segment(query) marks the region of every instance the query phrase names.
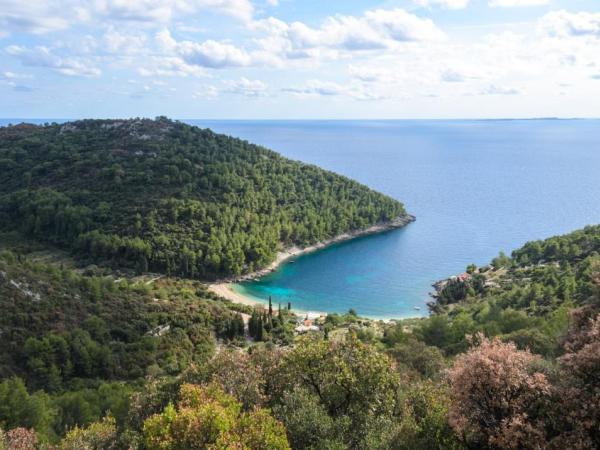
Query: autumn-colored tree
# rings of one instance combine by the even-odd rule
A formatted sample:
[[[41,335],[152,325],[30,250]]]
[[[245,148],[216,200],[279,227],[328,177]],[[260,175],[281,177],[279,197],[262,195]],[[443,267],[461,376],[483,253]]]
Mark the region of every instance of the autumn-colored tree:
[[[544,402],[549,397],[551,386],[545,375],[534,368],[541,358],[527,351],[518,350],[513,343],[505,343],[497,339],[488,339],[478,334],[479,344],[456,358],[453,368],[448,371],[448,378],[452,403],[449,413],[450,424],[466,445],[471,448],[508,449],[543,448],[545,441],[543,418]]]
[[[551,447],[556,448],[566,448],[577,449],[600,448],[600,315],[591,316],[590,311],[582,310],[573,315],[573,323],[565,347],[566,353],[559,360],[559,375],[557,386],[558,403],[555,412],[555,420],[558,425],[558,437],[551,441]]]
[[[38,439],[34,429],[29,429],[21,427],[18,427],[0,435],[2,442],[0,442],[0,449],[5,450],[37,450]]]
[[[227,394],[215,383],[204,387],[190,384],[183,384],[180,391],[180,398],[177,408],[170,403],[161,414],[153,415],[145,421],[143,429],[145,446],[149,450],[226,449],[287,450],[289,446],[283,425],[275,420],[268,410],[257,408],[250,412],[241,412],[242,406],[235,398]]]

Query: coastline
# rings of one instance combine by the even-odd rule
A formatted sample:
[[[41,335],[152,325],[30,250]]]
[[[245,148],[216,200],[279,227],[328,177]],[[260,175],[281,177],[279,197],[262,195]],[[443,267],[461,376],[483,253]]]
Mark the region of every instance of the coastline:
[[[306,247],[293,246],[284,249],[277,253],[275,260],[265,268],[240,276],[225,279],[208,284],[208,289],[216,294],[233,302],[250,306],[264,306],[265,302],[244,295],[239,293],[234,290],[232,284],[237,282],[248,281],[256,279],[271,273],[288,260],[294,257],[314,252],[332,245],[360,237],[401,228],[416,220],[414,216],[407,214],[391,221],[378,223],[365,229],[350,231]],[[312,312],[303,311],[292,308],[292,311],[298,312],[303,314]]]

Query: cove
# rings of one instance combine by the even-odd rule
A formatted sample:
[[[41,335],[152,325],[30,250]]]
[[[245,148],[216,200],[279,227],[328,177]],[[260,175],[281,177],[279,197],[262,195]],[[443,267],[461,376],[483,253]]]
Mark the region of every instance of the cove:
[[[402,229],[344,242],[298,258],[258,281],[237,284],[233,288],[240,293],[263,300],[271,296],[275,304],[289,302],[300,310],[340,312],[353,308],[361,315],[376,318],[399,318],[426,315],[431,283],[463,271],[469,263],[486,264],[501,250],[509,252],[528,241],[568,232],[589,224],[600,223],[600,120],[549,120],[359,121],[210,121],[192,120],[188,122],[264,145],[288,157],[317,165],[355,179],[404,202],[408,212],[418,217],[415,222]]]
[[[236,292],[265,302],[270,295],[276,304],[291,301],[296,310],[344,312],[353,307],[360,315],[376,318],[399,318],[427,315],[426,303],[432,282],[463,271],[468,263],[487,264],[501,249],[507,253],[528,241],[565,233],[600,221],[600,120],[540,120],[492,120],[244,121],[184,120],[189,123],[245,139],[268,147],[290,158],[308,162],[350,177],[404,202],[408,212],[418,217],[415,222],[402,229],[349,241],[300,257],[259,281],[234,285]],[[62,122],[66,119],[25,119],[31,123]],[[19,123],[24,119],[0,119],[0,125]]]

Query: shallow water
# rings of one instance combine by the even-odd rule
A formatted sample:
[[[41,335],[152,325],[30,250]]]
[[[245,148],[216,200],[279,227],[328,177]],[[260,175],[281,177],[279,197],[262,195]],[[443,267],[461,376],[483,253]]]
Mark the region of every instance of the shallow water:
[[[367,317],[387,318],[427,315],[428,294],[434,281],[463,271],[469,263],[486,264],[501,250],[508,252],[531,240],[568,232],[586,225],[600,223],[600,120],[527,120],[516,121],[187,121],[267,146],[291,158],[315,164],[351,177],[404,202],[408,211],[418,219],[403,229],[339,244],[321,251],[300,257],[259,281],[235,285],[237,291],[263,300],[272,295],[274,303],[291,301],[297,309],[345,313],[351,307]]]

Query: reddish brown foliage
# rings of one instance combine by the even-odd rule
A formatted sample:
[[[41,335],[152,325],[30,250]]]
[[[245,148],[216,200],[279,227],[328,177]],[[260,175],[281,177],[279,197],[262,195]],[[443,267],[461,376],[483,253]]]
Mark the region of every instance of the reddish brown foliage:
[[[19,428],[14,428],[6,433],[6,442],[5,446],[6,450],[35,450],[38,440],[35,432],[33,429]]]
[[[565,347],[567,353],[559,359],[560,375],[557,387],[557,394],[560,404],[557,409],[558,437],[552,441],[552,447],[577,449],[600,448],[600,315],[590,318],[590,310],[583,310],[574,314],[574,322]]]
[[[490,340],[480,335],[480,344],[457,358],[453,367],[448,373],[451,390],[452,404],[449,415],[450,424],[466,444],[482,448],[544,448],[545,434],[539,423],[539,407],[541,401],[549,396],[550,385],[544,374],[533,370],[533,366],[540,358],[527,351],[519,351],[513,343],[504,343],[497,339]]]

